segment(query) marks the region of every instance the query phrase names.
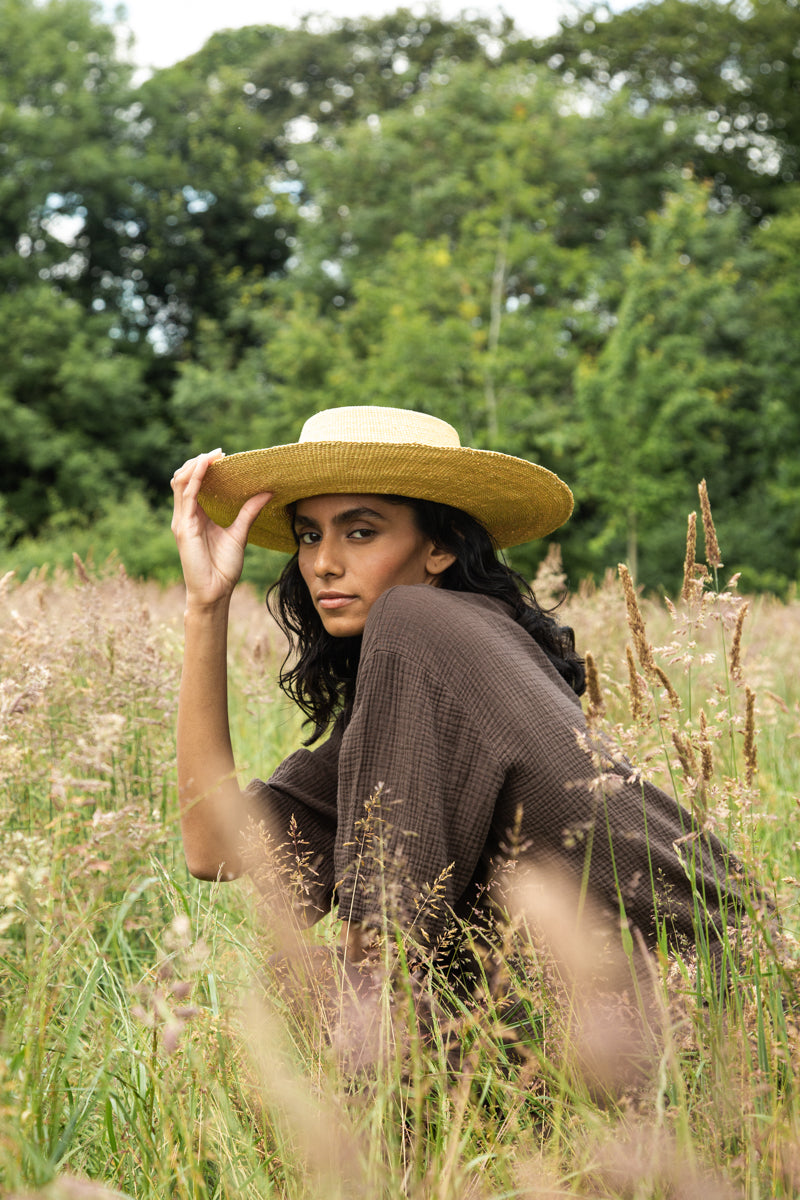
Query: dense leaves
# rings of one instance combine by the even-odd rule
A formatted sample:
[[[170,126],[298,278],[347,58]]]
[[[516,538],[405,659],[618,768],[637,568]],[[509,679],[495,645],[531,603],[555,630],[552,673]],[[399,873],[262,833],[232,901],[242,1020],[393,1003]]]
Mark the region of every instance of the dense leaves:
[[[640,4],[610,19],[605,5],[592,6],[573,22],[564,22],[558,35],[530,51],[536,60],[545,60],[570,79],[590,80],[602,90],[623,86],[632,104],[641,107],[667,103],[678,113],[695,112],[703,117],[691,159],[700,173],[715,178],[721,195],[728,201],[737,199],[757,212],[779,207],[782,184],[798,176],[800,143],[800,8],[795,0],[755,0],[745,5],[707,0],[664,0],[657,4]]]
[[[739,437],[739,413],[747,401],[744,341],[747,331],[748,290],[735,263],[740,255],[740,220],[733,212],[711,223],[707,218],[707,190],[689,186],[670,197],[663,212],[650,220],[649,250],[636,246],[624,273],[625,288],[615,324],[595,361],[584,358],[577,372],[576,403],[587,436],[580,452],[584,479],[600,518],[594,549],[600,553],[626,536],[628,561],[635,575],[642,538],[646,539],[649,561],[669,561],[671,514],[693,506],[692,482],[706,475],[716,480],[715,501],[721,503],[731,494],[731,452]],[[624,469],[625,487],[620,489],[619,466]]]
[[[660,0],[613,16],[597,6],[563,22],[558,36],[537,44],[520,38],[510,23],[397,13],[379,20],[248,28],[215,34],[198,54],[137,84],[118,56],[113,32],[87,0],[10,0],[0,8],[0,235],[2,526],[4,567],[85,547],[94,529],[97,553],[136,544],[137,569],[164,572],[162,506],[173,467],[191,452],[221,444],[228,450],[293,439],[311,411],[334,404],[375,403],[424,408],[453,421],[470,444],[535,457],[574,485],[577,514],[560,536],[573,578],[629,558],[643,583],[668,586],[697,480],[706,476],[729,567],[748,562],[748,584],[783,589],[800,572],[799,354],[794,333],[800,229],[796,176],[800,122],[800,8],[786,0],[760,0],[744,8],[707,0]],[[515,551],[517,564],[531,571],[540,549]]]

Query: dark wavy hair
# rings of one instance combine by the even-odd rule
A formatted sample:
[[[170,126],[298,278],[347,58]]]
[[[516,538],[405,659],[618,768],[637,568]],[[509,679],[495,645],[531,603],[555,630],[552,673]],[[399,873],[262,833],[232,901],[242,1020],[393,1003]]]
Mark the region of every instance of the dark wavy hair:
[[[386,495],[382,499],[411,507],[419,531],[439,548],[455,555],[455,562],[440,575],[438,586],[454,591],[482,594],[508,603],[517,622],[526,630],[577,694],[581,696],[585,687],[584,662],[576,652],[573,630],[560,624],[539,606],[526,580],[499,558],[496,545],[482,524],[461,510],[435,501]],[[306,744],[316,742],[339,712],[348,710],[353,704],[362,637],[333,637],[324,628],[299,569],[296,553],[266,596],[269,609],[288,638],[291,646],[279,675],[280,688],[298,704],[314,728]]]

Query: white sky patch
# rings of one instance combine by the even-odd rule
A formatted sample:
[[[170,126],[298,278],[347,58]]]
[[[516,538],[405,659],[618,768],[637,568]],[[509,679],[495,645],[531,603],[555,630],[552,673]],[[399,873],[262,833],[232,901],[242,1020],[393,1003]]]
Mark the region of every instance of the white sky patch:
[[[285,137],[291,143],[296,144],[312,141],[318,130],[318,124],[306,115],[302,115],[291,119],[285,123]]]
[[[333,20],[364,17],[375,18],[395,12],[401,0],[332,0],[316,9],[305,0],[231,0],[222,5],[216,0],[193,0],[190,6],[174,0],[129,0],[120,6],[113,0],[104,0],[103,10],[107,19],[113,21],[120,8],[128,16],[117,25],[122,46],[131,33],[136,41],[129,58],[141,68],[157,68],[170,65],[196,52],[214,32],[227,28],[236,29],[249,25],[296,26],[302,17],[314,13],[320,16],[319,26],[324,29],[326,17]],[[521,34],[532,37],[545,37],[557,31],[559,17],[574,13],[579,7],[573,0],[508,0],[465,7],[462,0],[442,0],[437,9],[445,19],[452,19],[462,13],[467,16],[488,16],[499,20],[504,13],[512,17]],[[422,16],[429,10],[429,5],[412,3],[408,6],[414,15]],[[612,0],[610,7],[615,11],[628,7],[634,0]]]
[[[85,219],[81,216],[58,213],[43,219],[42,224],[49,234],[57,240],[67,246],[72,246],[85,225]]]

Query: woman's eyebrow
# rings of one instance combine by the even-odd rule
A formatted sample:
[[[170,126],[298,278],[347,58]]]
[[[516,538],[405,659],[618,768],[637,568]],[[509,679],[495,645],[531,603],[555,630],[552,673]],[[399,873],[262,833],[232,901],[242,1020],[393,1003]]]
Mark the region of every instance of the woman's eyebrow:
[[[389,520],[385,515],[367,506],[358,506],[336,513],[332,519],[332,525],[341,526],[358,519],[367,518],[382,521]],[[296,512],[294,520],[295,528],[301,525],[317,530],[321,529],[319,523],[312,517],[306,515],[301,512]]]
[[[318,522],[312,518],[301,513],[295,511],[292,521],[292,525],[295,529],[300,525],[306,526],[317,530],[320,528]]]

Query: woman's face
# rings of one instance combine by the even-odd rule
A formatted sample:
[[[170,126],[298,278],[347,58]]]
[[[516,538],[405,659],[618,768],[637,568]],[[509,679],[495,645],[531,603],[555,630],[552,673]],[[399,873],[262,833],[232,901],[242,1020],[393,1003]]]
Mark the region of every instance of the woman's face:
[[[390,587],[400,584],[436,583],[438,577],[454,560],[454,555],[440,550],[416,526],[413,510],[407,505],[391,502],[378,495],[336,495],[317,496],[297,502],[293,523],[299,546],[298,555],[299,568],[314,605],[327,632],[336,637],[356,636],[362,634],[371,605]]]

